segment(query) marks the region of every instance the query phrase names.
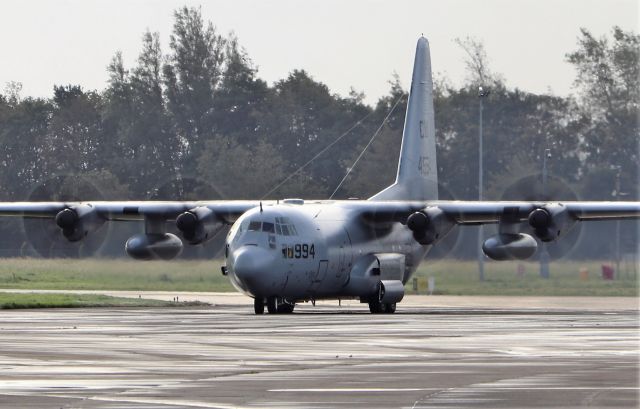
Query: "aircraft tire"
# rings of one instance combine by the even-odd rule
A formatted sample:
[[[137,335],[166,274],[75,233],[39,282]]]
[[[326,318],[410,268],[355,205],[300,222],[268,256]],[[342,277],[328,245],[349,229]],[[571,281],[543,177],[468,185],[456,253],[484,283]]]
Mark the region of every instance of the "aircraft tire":
[[[383,311],[386,313],[391,314],[395,313],[396,309],[396,303],[389,303],[383,305]]]
[[[383,304],[382,304],[378,301],[371,301],[373,302],[369,302],[369,309],[372,314],[378,314],[383,312]]]
[[[268,297],[266,303],[268,312],[271,314],[274,314],[278,312],[277,309],[277,298],[275,297]]]
[[[283,304],[278,305],[277,309],[277,313],[285,314],[292,313],[294,309],[295,305],[296,304],[281,303]]]
[[[256,315],[260,315],[264,313],[265,306],[264,299],[261,297],[257,297],[255,298],[254,299],[254,311]]]

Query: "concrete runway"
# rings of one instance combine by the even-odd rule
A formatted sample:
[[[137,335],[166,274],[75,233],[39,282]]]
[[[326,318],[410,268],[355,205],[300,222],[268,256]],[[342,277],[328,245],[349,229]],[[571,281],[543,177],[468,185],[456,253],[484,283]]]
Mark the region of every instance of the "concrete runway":
[[[622,303],[614,298],[573,299],[574,306],[554,305],[551,299],[539,299],[539,307],[523,307],[518,297],[483,297],[483,306],[441,306],[436,297],[409,298],[394,315],[370,315],[365,307],[352,302],[339,308],[334,302],[315,307],[299,305],[293,315],[253,315],[251,303],[228,302],[205,308],[10,310],[0,311],[0,407],[5,408],[256,408],[401,407],[414,408],[639,407],[639,315],[633,301]]]

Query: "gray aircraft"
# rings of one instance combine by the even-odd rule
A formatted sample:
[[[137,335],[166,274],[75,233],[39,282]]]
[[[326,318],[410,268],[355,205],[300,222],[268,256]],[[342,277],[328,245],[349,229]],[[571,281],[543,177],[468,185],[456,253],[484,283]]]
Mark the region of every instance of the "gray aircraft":
[[[144,220],[144,233],[135,235],[126,242],[126,253],[137,259],[172,259],[181,253],[183,243],[198,244],[211,240],[225,225],[232,225],[225,242],[226,265],[222,269],[236,288],[254,299],[255,314],[263,314],[265,305],[270,313],[291,313],[297,302],[353,298],[368,304],[371,313],[393,313],[404,295],[404,286],[432,246],[436,245],[457,225],[498,224],[499,233],[485,241],[482,247],[485,254],[494,260],[527,259],[536,252],[537,242],[533,236],[520,231],[522,222],[528,222],[537,238],[544,242],[558,240],[578,222],[592,220],[640,218],[640,202],[534,202],[448,201],[438,200],[436,148],[430,55],[428,42],[424,37],[418,39],[396,182],[367,200],[348,200],[306,201],[298,198],[273,201],[207,201],[185,202],[131,201],[71,202],[0,202],[0,216],[52,218],[68,240],[77,242],[109,221]],[[168,222],[174,222],[183,239],[166,231]]]

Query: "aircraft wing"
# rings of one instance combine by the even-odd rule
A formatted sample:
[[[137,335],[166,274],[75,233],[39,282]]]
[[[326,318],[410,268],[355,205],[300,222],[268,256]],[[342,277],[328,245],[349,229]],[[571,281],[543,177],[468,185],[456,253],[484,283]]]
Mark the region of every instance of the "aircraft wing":
[[[560,210],[572,219],[577,221],[584,220],[631,219],[640,218],[640,202],[571,202],[533,202],[511,201],[429,201],[425,202],[413,201],[388,201],[386,202],[368,202],[362,203],[362,217],[371,222],[399,222],[404,223],[412,213],[423,211],[439,211],[448,219],[456,224],[474,224],[497,223],[508,218],[510,222],[519,222],[526,221],[535,209],[549,209]]]
[[[357,205],[362,217],[372,223],[399,222],[404,223],[411,214],[422,211],[441,211],[448,219],[457,224],[472,224],[495,223],[502,221],[507,214],[511,221],[526,221],[533,210],[559,207],[574,220],[598,220],[640,218],[640,202],[532,202],[510,201],[387,201],[383,202],[373,201],[358,201]],[[8,202],[0,203],[0,216],[16,216],[30,218],[53,218],[62,210],[81,206],[90,208],[104,220],[142,220],[146,217],[151,217],[174,220],[179,214],[198,207],[205,207],[214,212],[220,221],[230,224],[249,209],[263,205],[273,204],[273,201],[232,201],[106,201],[84,202]]]
[[[150,217],[168,220],[175,220],[178,215],[189,210],[200,207],[205,207],[209,209],[215,214],[217,219],[227,224],[231,224],[241,215],[248,210],[260,205],[260,201],[193,201],[189,202],[169,201],[97,201],[93,202],[8,202],[0,203],[0,216],[16,216],[28,218],[52,218],[65,209],[78,209],[89,210],[104,220],[142,220],[146,217]]]
[[[640,219],[640,202],[502,202],[432,201],[422,202],[376,202],[362,204],[361,215],[365,222],[380,226],[389,226],[398,222],[406,225],[413,233],[414,239],[422,245],[434,245],[444,238],[456,225],[478,225],[492,223],[499,223],[498,234],[486,240],[483,245],[483,251],[490,257],[497,260],[516,259],[526,259],[534,253],[537,245],[531,234],[543,242],[552,242],[565,235],[578,221],[628,219]],[[524,234],[521,226],[521,222],[527,222],[532,230]]]

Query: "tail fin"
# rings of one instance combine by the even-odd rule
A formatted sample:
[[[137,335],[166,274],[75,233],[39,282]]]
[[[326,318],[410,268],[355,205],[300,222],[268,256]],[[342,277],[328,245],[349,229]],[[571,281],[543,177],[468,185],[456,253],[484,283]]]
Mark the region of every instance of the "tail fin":
[[[438,196],[437,170],[433,96],[433,86],[429,45],[426,38],[421,37],[417,44],[411,86],[405,120],[397,175],[395,183],[372,197],[369,200],[436,200]]]

